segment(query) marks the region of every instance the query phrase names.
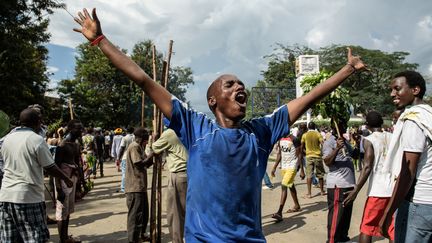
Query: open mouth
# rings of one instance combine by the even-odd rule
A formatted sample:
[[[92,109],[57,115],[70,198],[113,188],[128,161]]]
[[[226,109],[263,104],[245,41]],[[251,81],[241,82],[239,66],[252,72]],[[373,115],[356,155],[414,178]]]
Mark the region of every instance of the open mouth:
[[[243,107],[246,106],[247,98],[247,96],[245,92],[240,92],[236,94],[235,99],[238,104]]]
[[[398,104],[400,101],[400,99],[393,99],[393,103],[396,104]]]

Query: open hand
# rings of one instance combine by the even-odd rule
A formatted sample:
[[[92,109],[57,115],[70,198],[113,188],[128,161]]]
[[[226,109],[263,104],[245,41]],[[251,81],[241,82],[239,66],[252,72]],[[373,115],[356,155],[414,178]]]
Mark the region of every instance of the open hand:
[[[68,188],[71,188],[73,185],[73,181],[71,179],[67,178],[67,180],[64,180],[65,183]]]
[[[351,203],[356,199],[357,194],[358,193],[354,190],[350,191],[344,193],[349,195],[344,199],[343,203],[343,207],[344,207]]]
[[[73,30],[77,32],[81,33],[90,41],[91,41],[95,40],[98,36],[102,35],[102,32],[99,20],[96,14],[96,10],[95,7],[92,11],[92,18],[88,13],[87,9],[83,9],[83,14],[82,12],[78,12],[78,16],[73,19],[82,27],[80,28],[74,28]]]
[[[360,56],[354,56],[352,55],[352,51],[350,47],[347,47],[348,53],[347,59],[348,63],[348,64],[352,65],[355,69],[355,71],[357,71],[368,70],[367,65],[363,63],[363,62],[360,58]]]
[[[341,138],[341,137],[337,139],[337,144],[336,145],[337,149],[340,149],[344,147],[344,138]]]
[[[389,218],[385,216],[383,217],[382,217],[379,223],[379,230],[381,235],[387,238],[389,238],[388,231],[388,229],[391,223],[392,218],[388,219]]]

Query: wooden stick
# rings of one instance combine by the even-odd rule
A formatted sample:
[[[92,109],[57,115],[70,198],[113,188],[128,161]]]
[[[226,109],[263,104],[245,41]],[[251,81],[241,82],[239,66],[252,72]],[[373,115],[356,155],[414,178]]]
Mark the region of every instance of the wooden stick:
[[[142,92],[142,98],[141,109],[142,107],[141,114],[141,127],[145,127],[144,115],[145,113],[145,94],[146,93]]]
[[[156,242],[159,243],[161,242],[161,229],[162,221],[161,223],[162,211],[162,163],[161,156],[157,156],[157,165],[158,163],[157,170],[157,233],[158,231],[157,236]],[[162,134],[163,130],[163,116],[162,112],[158,109],[158,118],[157,122],[158,128],[158,132],[159,136]],[[165,71],[168,69],[167,62],[165,61],[163,62],[162,75],[161,80],[166,80],[165,76],[167,72]],[[165,85],[166,81],[163,83],[161,82],[163,87]]]
[[[157,168],[158,164],[156,158],[154,158],[153,161],[153,166],[152,183],[151,190],[150,211],[150,232],[151,242],[155,243],[157,238],[156,217],[156,192],[157,172]],[[157,72],[156,71],[156,48],[153,44],[152,51],[153,75],[153,79],[156,83]],[[153,129],[154,133],[156,132],[157,128],[156,124],[157,112],[155,104],[153,107]],[[153,139],[155,139],[154,136]]]
[[[168,87],[169,74],[170,66],[171,56],[172,54],[173,40],[170,40],[169,44],[167,62],[167,67],[165,71],[164,87],[167,89]]]
[[[340,133],[338,126],[338,125],[335,119],[333,119],[334,124],[338,135],[338,137],[342,137],[343,138]],[[342,148],[342,152],[345,157],[346,155],[346,153],[344,148]]]
[[[70,97],[68,101],[69,105],[70,115],[71,120],[75,119],[74,118],[73,111],[72,103],[72,99]]]

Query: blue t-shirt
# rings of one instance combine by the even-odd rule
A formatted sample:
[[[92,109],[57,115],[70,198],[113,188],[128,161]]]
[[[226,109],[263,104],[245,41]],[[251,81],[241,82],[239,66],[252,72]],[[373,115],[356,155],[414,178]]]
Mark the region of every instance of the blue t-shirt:
[[[187,163],[188,185],[186,207],[185,234],[186,242],[265,242],[261,224],[261,182],[266,170],[268,157],[275,143],[281,138],[289,134],[288,111],[286,104],[279,108],[273,114],[263,117],[242,122],[240,128],[232,129],[221,127],[213,120],[202,114],[186,108],[178,99],[173,98],[173,108],[170,128],[174,130],[189,152],[189,158]]]

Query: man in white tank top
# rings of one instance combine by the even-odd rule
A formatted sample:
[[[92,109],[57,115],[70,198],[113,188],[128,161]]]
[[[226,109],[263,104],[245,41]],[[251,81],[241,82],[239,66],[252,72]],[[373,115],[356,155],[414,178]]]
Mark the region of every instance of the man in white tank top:
[[[282,189],[281,196],[280,205],[278,211],[271,216],[278,222],[283,221],[282,212],[283,208],[285,204],[287,196],[287,189],[289,188],[294,204],[292,208],[288,209],[287,213],[293,213],[302,210],[298,201],[297,192],[294,184],[294,180],[297,172],[297,168],[300,167],[300,176],[303,180],[305,177],[302,161],[302,155],[301,151],[300,140],[291,134],[290,135],[281,139],[277,144],[278,148],[277,157],[271,173],[274,178],[275,176],[275,172],[280,162],[281,166],[281,176],[282,174],[281,189]]]
[[[351,191],[344,201],[344,205],[352,202],[356,197],[358,193],[369,178],[368,197],[365,204],[363,217],[361,221],[359,242],[362,243],[372,242],[372,236],[382,236],[379,226],[379,222],[383,215],[385,209],[388,204],[393,191],[392,184],[387,181],[390,177],[384,173],[382,169],[391,139],[391,133],[383,132],[381,127],[383,123],[382,115],[375,111],[371,111],[366,116],[366,120],[367,128],[373,133],[364,138],[363,144],[365,153],[362,171],[355,189]],[[394,240],[394,218],[388,230],[388,234],[390,241]]]

